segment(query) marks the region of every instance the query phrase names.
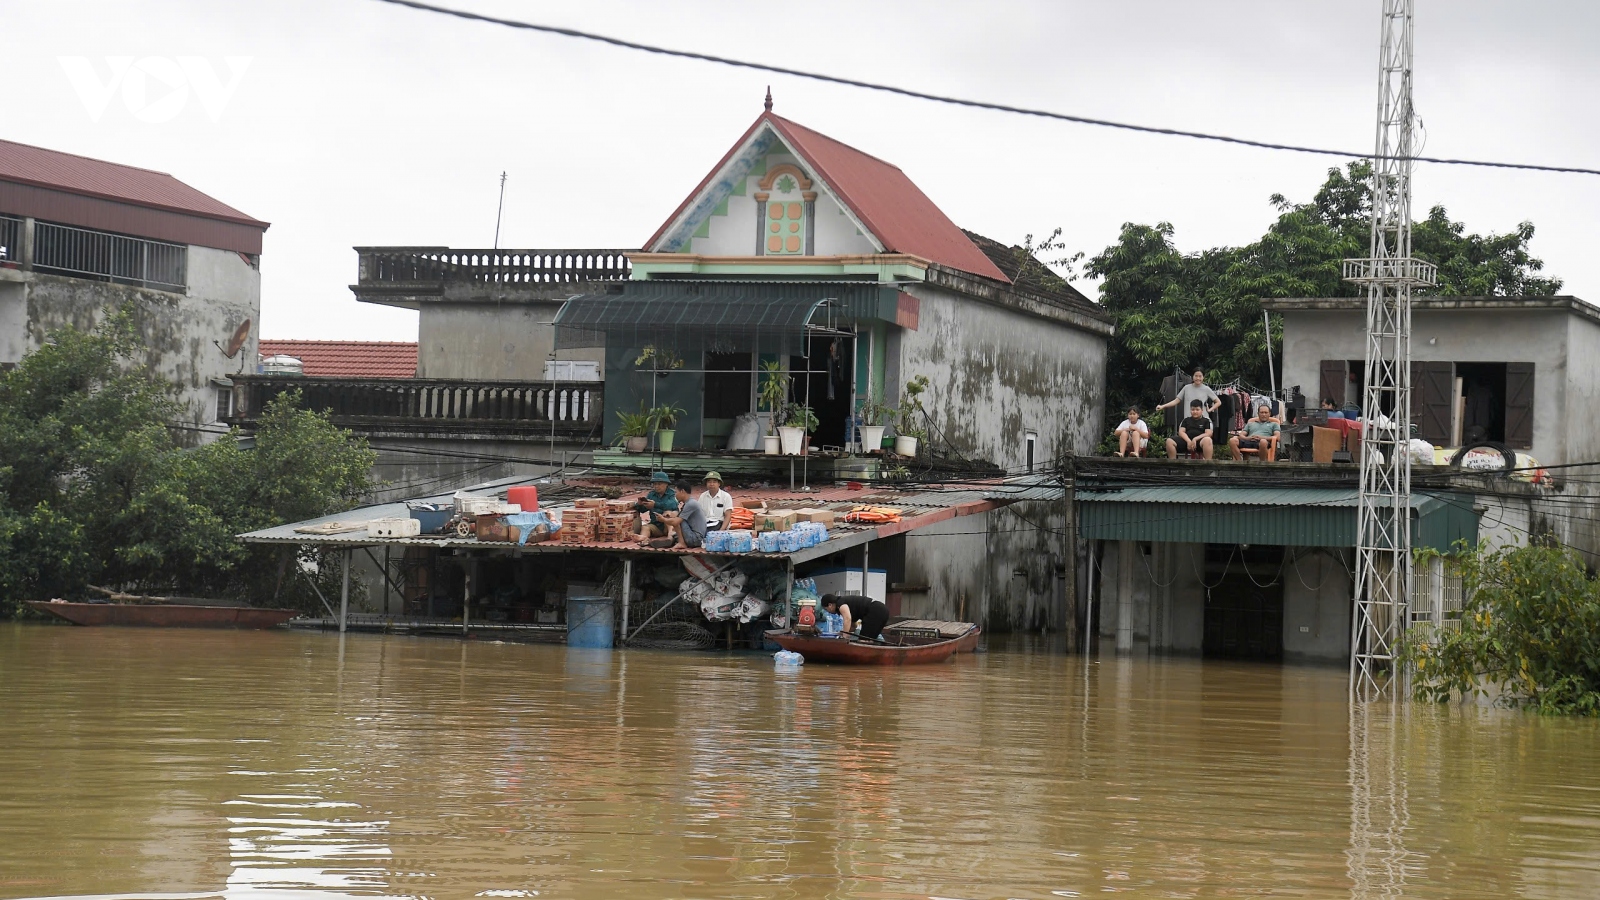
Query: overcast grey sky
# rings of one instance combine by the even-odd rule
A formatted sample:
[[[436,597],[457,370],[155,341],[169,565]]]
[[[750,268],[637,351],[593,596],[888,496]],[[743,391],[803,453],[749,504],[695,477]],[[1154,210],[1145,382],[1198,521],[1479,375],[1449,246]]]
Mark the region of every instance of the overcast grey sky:
[[[1182,250],[1253,240],[1272,219],[1271,193],[1305,200],[1339,160],[1133,134],[954,107],[455,20],[365,0],[153,0],[149,2],[0,0],[0,59],[6,60],[0,137],[168,172],[271,225],[262,259],[264,337],[415,340],[415,314],[355,303],[348,289],[356,274],[355,245],[415,244],[486,248],[492,242],[499,172],[509,171],[501,247],[638,247],[755,117],[769,82],[780,114],[900,165],[959,225],[1011,243],[1061,225],[1069,247],[1094,253],[1113,241],[1122,222],[1172,221]],[[1374,126],[1378,0],[907,3],[819,2],[792,4],[442,0],[460,8],[955,95],[1084,115],[1293,143],[1370,150]],[[1599,167],[1600,5],[1584,0],[1417,0],[1415,96],[1429,154]],[[1592,250],[1600,177],[1420,166],[1415,176],[1415,208],[1441,203],[1473,230],[1502,232],[1527,219],[1539,228],[1532,247],[1571,293],[1600,302],[1600,256]],[[133,57],[148,89],[142,98],[122,84],[95,117],[82,88],[109,85],[115,57]],[[149,76],[193,71],[198,56],[219,86],[173,94]]]

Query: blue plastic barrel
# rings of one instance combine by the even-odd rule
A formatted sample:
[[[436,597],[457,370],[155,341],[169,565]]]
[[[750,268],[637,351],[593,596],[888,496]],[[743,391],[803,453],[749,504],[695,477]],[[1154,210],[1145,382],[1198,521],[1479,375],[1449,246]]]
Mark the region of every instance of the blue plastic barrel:
[[[580,648],[611,648],[613,644],[613,599],[605,596],[568,597],[566,608],[567,632],[567,646]]]

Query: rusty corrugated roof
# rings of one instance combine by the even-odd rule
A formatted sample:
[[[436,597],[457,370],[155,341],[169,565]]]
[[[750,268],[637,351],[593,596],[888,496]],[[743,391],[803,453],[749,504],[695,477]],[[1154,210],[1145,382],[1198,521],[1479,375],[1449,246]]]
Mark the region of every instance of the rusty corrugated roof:
[[[702,193],[738,150],[765,124],[770,126],[834,193],[889,252],[908,254],[965,272],[1007,283],[1011,280],[897,166],[799,124],[765,111],[643,246],[651,249],[678,217]]]
[[[287,355],[300,359],[303,364],[303,375],[310,376],[369,378],[411,378],[416,376],[419,345],[415,342],[385,342],[261,339],[258,344],[261,356]]]
[[[265,230],[268,225],[184,183],[167,173],[110,162],[0,139],[0,181],[29,185],[141,206],[255,226]]]

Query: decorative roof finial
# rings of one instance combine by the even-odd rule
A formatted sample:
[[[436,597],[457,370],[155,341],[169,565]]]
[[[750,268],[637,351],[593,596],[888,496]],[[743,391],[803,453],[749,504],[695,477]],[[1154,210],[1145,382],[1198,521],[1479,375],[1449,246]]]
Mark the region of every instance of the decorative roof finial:
[[[764,110],[771,113],[773,106],[773,100],[769,84],[767,88],[764,104]]]

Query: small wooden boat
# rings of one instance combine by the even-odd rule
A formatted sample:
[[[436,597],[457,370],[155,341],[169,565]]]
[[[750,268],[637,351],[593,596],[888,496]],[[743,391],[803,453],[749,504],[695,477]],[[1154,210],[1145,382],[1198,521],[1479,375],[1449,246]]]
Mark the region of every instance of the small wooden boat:
[[[176,604],[83,603],[79,602],[25,601],[29,607],[55,616],[77,625],[92,626],[122,626],[260,629],[278,626],[300,614],[297,610],[244,607]]]
[[[911,665],[944,662],[956,653],[975,651],[981,632],[979,626],[969,623],[922,620],[908,620],[884,627],[882,642],[862,640],[852,636],[801,635],[787,629],[766,632],[766,636],[786,650],[799,653],[809,662],[831,662],[866,665]]]

